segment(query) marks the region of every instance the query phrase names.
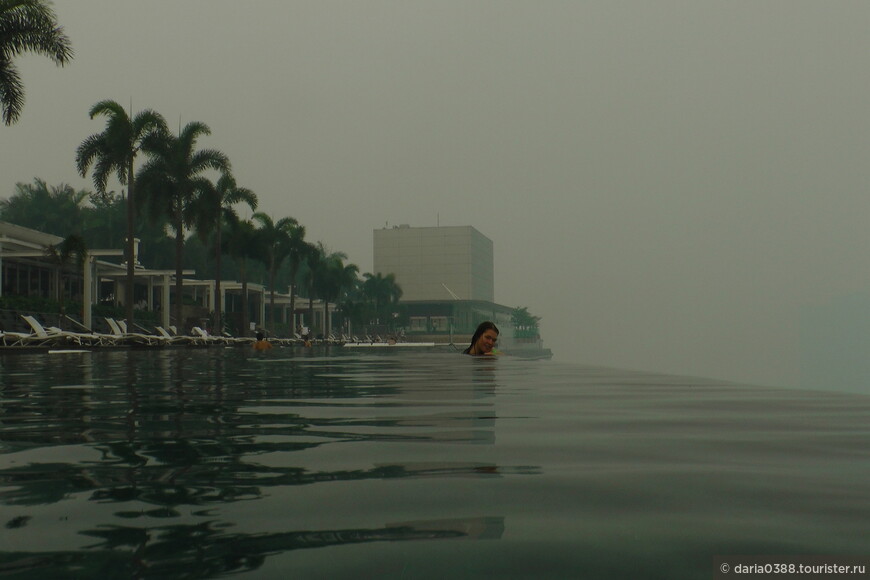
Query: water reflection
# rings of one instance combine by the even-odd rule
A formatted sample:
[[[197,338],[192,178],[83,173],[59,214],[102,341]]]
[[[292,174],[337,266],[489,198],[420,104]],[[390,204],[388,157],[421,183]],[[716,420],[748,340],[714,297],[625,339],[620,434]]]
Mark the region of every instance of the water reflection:
[[[870,511],[869,398],[855,395],[764,388],[695,379],[500,358],[488,360],[436,353],[351,354],[275,349],[264,355],[222,349],[110,352],[57,356],[21,354],[0,357],[0,513],[3,535],[0,575],[15,578],[185,578],[247,573],[256,578],[319,577],[707,578],[715,554],[856,554],[867,549],[864,530]]]
[[[194,525],[161,526],[148,529],[116,526],[95,530],[83,530],[81,534],[101,540],[88,546],[87,560],[81,553],[61,552],[43,554],[39,557],[0,555],[0,573],[66,575],[74,563],[78,576],[96,578],[205,578],[232,572],[257,570],[269,555],[296,550],[365,543],[472,539],[481,540],[501,539],[504,529],[503,517],[478,517],[465,519],[422,521],[388,524],[378,528],[343,529],[242,535],[227,533],[219,523],[209,521]]]
[[[423,482],[432,489],[447,480],[475,481],[533,475],[541,472],[535,465],[513,465],[475,458],[477,448],[496,444],[496,369],[440,356],[413,359],[393,356],[289,355],[277,349],[275,356],[256,356],[238,349],[168,350],[98,352],[69,355],[21,354],[4,356],[0,380],[0,504],[20,510],[6,521],[6,529],[16,533],[0,555],[0,573],[93,577],[204,577],[259,567],[270,553],[336,545],[417,540],[501,538],[505,523],[503,516],[418,519],[397,524],[319,528],[294,531],[257,531],[243,508],[223,513],[235,504],[265,505],[280,512],[291,488],[342,485],[309,495],[320,510],[329,510],[329,498],[373,493],[417,502],[420,482],[390,490],[389,481]],[[373,520],[363,509],[346,515],[349,521]],[[38,536],[44,540],[35,553],[31,541]],[[49,548],[53,544],[78,546],[75,550]],[[100,539],[95,543],[70,538],[70,532],[80,538]],[[57,522],[74,522],[57,533]],[[45,536],[44,529],[55,529],[56,537]],[[249,531],[229,533],[236,526]]]

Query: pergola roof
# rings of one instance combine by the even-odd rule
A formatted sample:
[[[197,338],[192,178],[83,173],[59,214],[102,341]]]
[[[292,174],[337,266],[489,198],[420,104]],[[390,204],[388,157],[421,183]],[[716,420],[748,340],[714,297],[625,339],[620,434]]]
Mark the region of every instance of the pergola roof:
[[[43,250],[46,246],[60,244],[64,239],[54,235],[41,232],[6,222],[0,221],[0,250],[4,254],[19,251]]]

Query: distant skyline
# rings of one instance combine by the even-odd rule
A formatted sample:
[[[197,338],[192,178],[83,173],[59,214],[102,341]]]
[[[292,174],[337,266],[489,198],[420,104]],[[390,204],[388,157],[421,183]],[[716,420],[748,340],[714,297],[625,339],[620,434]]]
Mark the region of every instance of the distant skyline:
[[[866,113],[869,4],[851,1],[772,0],[767,2],[625,1],[332,1],[260,0],[254,4],[223,0],[59,0],[53,4],[76,52],[70,65],[59,70],[47,59],[27,54],[19,60],[27,98],[19,122],[0,129],[0,198],[12,195],[16,182],[31,183],[34,178],[91,189],[92,183],[75,175],[74,156],[78,143],[104,126],[86,115],[93,103],[106,98],[161,112],[173,127],[200,120],[213,130],[200,144],[227,153],[239,185],[257,192],[262,210],[276,217],[293,216],[306,226],[309,239],[347,253],[363,272],[372,270],[372,231],[388,224],[473,226],[495,243],[495,302],[527,308],[542,319],[543,337],[558,361],[704,376],[775,385],[800,385],[802,316],[808,309],[868,289],[870,118]]]

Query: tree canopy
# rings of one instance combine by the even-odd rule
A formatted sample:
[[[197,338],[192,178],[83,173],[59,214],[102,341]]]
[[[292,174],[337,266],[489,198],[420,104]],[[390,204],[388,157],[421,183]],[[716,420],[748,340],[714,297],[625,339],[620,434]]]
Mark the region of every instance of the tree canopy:
[[[61,67],[70,61],[73,55],[72,46],[62,27],[58,25],[55,13],[50,7],[50,3],[44,0],[0,0],[0,113],[6,125],[11,125],[19,119],[23,109],[25,98],[24,84],[14,61],[16,57],[28,52],[48,57]]]
[[[253,211],[257,209],[257,194],[236,184],[228,157],[218,149],[197,147],[199,139],[211,134],[207,124],[192,121],[173,135],[160,114],[148,108],[135,115],[126,112],[116,101],[104,100],[95,104],[88,113],[106,118],[105,130],[85,138],[76,150],[75,163],[80,176],[91,172],[96,192],[78,191],[67,185],[50,186],[36,177],[33,184],[17,184],[15,194],[0,203],[0,219],[60,236],[79,235],[88,248],[117,248],[135,237],[142,241],[139,261],[153,268],[176,267],[175,318],[180,324],[184,270],[196,269],[196,278],[214,277],[216,290],[225,277],[240,279],[243,287],[242,332],[246,330],[250,310],[246,292],[249,279],[263,283],[270,294],[270,326],[274,332],[275,293],[289,291],[294,311],[296,294],[309,298],[309,325],[313,319],[313,302],[320,299],[324,306],[324,322],[329,323],[328,303],[338,304],[341,317],[357,326],[395,324],[397,313],[401,314],[402,290],[392,273],[363,273],[340,251],[329,251],[324,244],[305,241],[306,228],[292,217],[274,217],[265,213],[254,213],[252,219],[240,219],[235,206],[246,205]],[[516,327],[536,331],[539,318],[529,314],[526,308],[517,308],[512,319]],[[108,188],[112,178],[127,189],[119,194]],[[150,219],[140,219],[133,208],[144,209]],[[132,163],[141,155],[142,159],[138,172]],[[218,304],[214,322],[222,322]]]
[[[134,311],[133,306],[134,271],[134,243],[136,225],[134,205],[137,201],[134,162],[144,142],[156,135],[167,134],[166,125],[162,116],[151,110],[145,110],[134,116],[129,115],[119,103],[111,100],[103,100],[93,105],[89,114],[91,119],[101,115],[107,118],[105,131],[87,137],[77,148],[75,161],[78,172],[84,177],[93,164],[92,178],[98,194],[105,194],[109,176],[115,174],[121,185],[127,185],[125,260],[126,264],[125,304],[127,320],[132,324]]]

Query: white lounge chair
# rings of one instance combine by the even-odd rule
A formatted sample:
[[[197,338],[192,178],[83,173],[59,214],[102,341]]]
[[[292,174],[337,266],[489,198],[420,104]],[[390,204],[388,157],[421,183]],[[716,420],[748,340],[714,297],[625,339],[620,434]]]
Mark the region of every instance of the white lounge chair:
[[[231,341],[235,343],[235,339],[228,339],[223,337],[212,335],[206,330],[195,325],[191,330],[192,336],[193,336],[202,343],[209,344],[227,344]]]
[[[42,345],[68,344],[83,345],[92,345],[103,344],[104,337],[94,333],[81,333],[63,330],[56,327],[44,327],[36,318],[31,315],[22,315],[22,318],[29,324],[33,331],[33,337],[30,342]]]
[[[161,337],[166,344],[181,344],[183,337],[178,336],[174,336],[170,334],[161,326],[155,326],[153,329],[157,331],[157,335]]]
[[[107,317],[105,319],[112,331],[113,335],[126,342],[134,344],[153,346],[166,344],[162,337],[155,335],[129,331],[125,320],[117,320]]]
[[[214,344],[215,340],[211,337],[208,334],[205,330],[200,327],[192,327],[190,333],[192,339],[194,344],[202,345],[205,344]]]
[[[11,347],[26,346],[31,345],[36,335],[29,333],[25,333],[10,331],[0,331],[0,343],[2,346]]]
[[[180,336],[176,334],[170,334],[166,329],[161,326],[156,326],[155,328],[158,334],[161,338],[166,344],[189,344],[193,342],[193,337]]]
[[[136,337],[141,340],[147,340],[152,345],[164,345],[168,342],[161,336],[156,334],[144,332],[144,329],[140,328],[143,332],[133,332],[129,330],[125,320],[117,320],[119,327],[129,336]]]

